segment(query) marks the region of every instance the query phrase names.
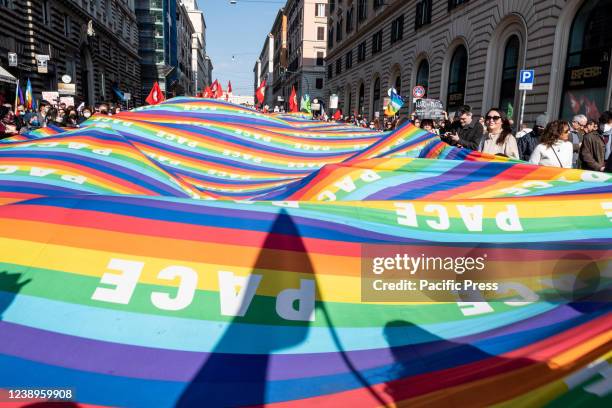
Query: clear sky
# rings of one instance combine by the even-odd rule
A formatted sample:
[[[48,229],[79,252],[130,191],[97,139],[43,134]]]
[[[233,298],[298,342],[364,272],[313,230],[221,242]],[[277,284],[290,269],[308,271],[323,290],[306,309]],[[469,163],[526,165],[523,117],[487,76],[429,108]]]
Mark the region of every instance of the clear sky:
[[[233,94],[253,95],[253,68],[279,9],[284,6],[285,1],[275,0],[237,0],[237,5],[231,5],[229,0],[198,0],[199,7],[204,13],[207,28],[206,37],[206,52],[211,58],[213,65],[213,80],[218,79],[226,91],[228,80],[232,81]]]

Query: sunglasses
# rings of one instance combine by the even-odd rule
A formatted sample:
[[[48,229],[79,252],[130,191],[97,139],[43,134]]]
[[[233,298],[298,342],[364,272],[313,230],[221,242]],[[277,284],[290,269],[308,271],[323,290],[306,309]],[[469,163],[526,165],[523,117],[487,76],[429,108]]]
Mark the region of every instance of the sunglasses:
[[[486,116],[485,119],[485,121],[489,121],[491,120],[496,121],[501,119],[503,117],[499,116]]]

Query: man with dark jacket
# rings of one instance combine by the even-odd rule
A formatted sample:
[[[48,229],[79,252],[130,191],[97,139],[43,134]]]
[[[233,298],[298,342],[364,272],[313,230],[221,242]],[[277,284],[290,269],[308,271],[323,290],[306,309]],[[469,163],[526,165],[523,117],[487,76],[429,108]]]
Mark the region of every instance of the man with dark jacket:
[[[547,116],[542,114],[537,117],[532,131],[526,134],[522,137],[517,140],[517,144],[519,152],[519,156],[521,160],[525,161],[529,161],[530,157],[532,153],[540,142],[540,138],[547,124]]]
[[[604,171],[605,167],[605,145],[603,137],[599,132],[595,131],[596,132],[591,132],[584,135],[582,144],[580,150],[580,154],[581,168],[585,170],[600,171]]]
[[[447,133],[446,135],[450,144],[473,150],[478,150],[484,131],[483,126],[477,121],[473,119],[472,111],[465,109],[460,112],[459,120],[460,126],[456,133]]]

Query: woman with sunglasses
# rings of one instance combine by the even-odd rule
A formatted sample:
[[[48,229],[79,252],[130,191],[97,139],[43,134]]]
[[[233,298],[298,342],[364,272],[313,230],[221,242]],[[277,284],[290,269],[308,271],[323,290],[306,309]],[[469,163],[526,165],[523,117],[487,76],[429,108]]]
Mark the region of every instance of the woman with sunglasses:
[[[504,112],[500,109],[496,108],[492,108],[487,113],[484,118],[485,119],[486,131],[480,144],[479,151],[486,153],[519,159],[519,154],[516,140],[512,133],[511,125]]]
[[[567,168],[572,168],[573,154],[573,144],[569,141],[570,133],[570,126],[568,122],[560,120],[556,120],[547,125],[542,135],[540,144],[538,144],[532,153],[529,162],[535,164],[545,166]]]

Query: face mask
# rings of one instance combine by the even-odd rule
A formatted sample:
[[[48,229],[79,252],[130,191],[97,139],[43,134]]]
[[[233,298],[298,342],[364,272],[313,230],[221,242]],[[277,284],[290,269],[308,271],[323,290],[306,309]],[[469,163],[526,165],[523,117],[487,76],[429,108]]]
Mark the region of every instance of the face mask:
[[[604,133],[611,131],[609,130],[612,130],[612,124],[603,124],[599,126]]]
[[[91,113],[87,112],[86,112],[82,115],[86,118],[89,118],[91,115]]]

